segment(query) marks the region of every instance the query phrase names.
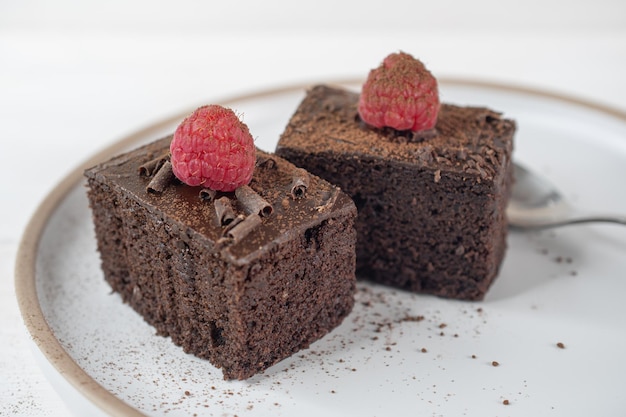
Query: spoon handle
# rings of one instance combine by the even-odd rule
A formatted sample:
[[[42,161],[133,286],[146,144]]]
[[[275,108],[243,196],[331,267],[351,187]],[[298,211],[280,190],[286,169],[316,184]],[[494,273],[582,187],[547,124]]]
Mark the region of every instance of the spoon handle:
[[[550,219],[534,219],[536,220],[524,224],[510,223],[510,227],[513,229],[525,230],[532,229],[543,229],[589,223],[611,223],[626,226],[626,216],[613,214],[574,214],[566,218],[558,220]]]

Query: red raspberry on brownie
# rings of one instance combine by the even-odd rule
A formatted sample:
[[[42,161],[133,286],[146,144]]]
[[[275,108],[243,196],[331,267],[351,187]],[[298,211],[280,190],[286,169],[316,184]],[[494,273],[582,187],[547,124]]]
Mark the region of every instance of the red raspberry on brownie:
[[[440,105],[439,101],[437,81],[434,77],[426,68],[422,62],[414,58],[409,54],[402,52],[391,54],[385,58],[383,62],[378,68],[371,70],[366,81],[363,86],[358,106],[358,111],[361,118],[366,124],[376,128],[389,127],[400,131],[409,130],[416,132],[430,129],[435,126]]]
[[[232,191],[241,186],[249,183],[252,177],[256,159],[256,151],[253,139],[248,128],[237,116],[232,110],[218,105],[210,105],[198,108],[177,127],[170,146],[172,169],[176,177],[190,186],[203,186],[218,191]]]

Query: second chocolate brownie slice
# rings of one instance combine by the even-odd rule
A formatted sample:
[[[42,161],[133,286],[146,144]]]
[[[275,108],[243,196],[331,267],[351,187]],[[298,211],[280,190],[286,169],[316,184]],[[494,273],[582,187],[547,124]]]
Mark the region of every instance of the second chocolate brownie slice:
[[[354,199],[358,209],[357,230],[357,273],[362,277],[384,284],[412,291],[459,299],[481,300],[497,274],[506,249],[507,224],[505,212],[512,180],[512,154],[515,123],[486,108],[441,104],[435,129],[416,134],[388,129],[373,129],[362,122],[358,112],[359,93],[327,86],[316,86],[309,91],[291,118],[278,143],[275,153],[339,186]]]

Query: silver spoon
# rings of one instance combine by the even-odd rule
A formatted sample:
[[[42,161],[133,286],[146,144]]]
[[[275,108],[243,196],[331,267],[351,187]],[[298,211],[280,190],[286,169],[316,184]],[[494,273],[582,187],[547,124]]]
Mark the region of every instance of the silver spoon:
[[[508,221],[511,227],[519,229],[537,229],[593,222],[605,222],[626,225],[626,215],[584,212],[570,206],[559,192],[556,187],[519,164],[514,164],[514,172],[515,180],[510,201],[507,210]]]

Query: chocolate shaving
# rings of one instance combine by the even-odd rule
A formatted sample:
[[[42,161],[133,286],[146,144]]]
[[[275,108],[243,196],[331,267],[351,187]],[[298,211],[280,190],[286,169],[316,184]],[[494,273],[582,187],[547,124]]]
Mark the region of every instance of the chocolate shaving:
[[[420,143],[435,138],[438,134],[436,128],[429,129],[415,132],[410,130],[399,130],[389,127],[376,128],[365,123],[358,114],[354,117],[360,128],[364,130],[373,131],[377,132],[391,142],[403,144],[406,143]]]
[[[338,197],[339,193],[337,189],[334,189],[331,195],[329,196],[324,204],[316,207],[317,211],[321,213],[333,207]]]
[[[305,170],[301,168],[296,168],[293,173],[293,177],[290,190],[291,195],[293,199],[303,198],[306,194],[307,189],[310,183],[310,177],[309,173]]]
[[[174,177],[170,160],[166,160],[154,175],[148,184],[146,190],[150,193],[154,193],[158,194],[162,193],[169,184],[173,181]]]
[[[251,232],[262,224],[261,216],[255,213],[248,216],[242,221],[238,223],[233,227],[226,232],[224,237],[220,238],[216,243],[218,249],[220,249],[227,245],[236,243],[240,241],[244,238]]]
[[[240,223],[245,220],[246,216],[242,214],[239,214],[233,219],[228,224],[225,228],[223,234],[225,235],[233,228]]]
[[[204,200],[205,201],[210,202],[214,200],[216,193],[216,191],[209,188],[204,188],[200,190],[199,195],[200,199]]]
[[[388,127],[384,127],[379,129],[374,129],[384,136],[391,142],[402,144],[409,143],[420,143],[431,139],[437,137],[437,132],[435,128],[430,129],[421,131],[414,132],[410,130],[398,130]]]
[[[253,189],[246,185],[239,187],[235,190],[235,196],[242,204],[246,213],[249,214],[258,214],[259,216],[266,217],[272,214],[273,210],[273,207],[257,193]]]
[[[276,162],[273,158],[269,157],[258,157],[258,158],[256,162],[256,166],[261,168],[268,169],[275,169],[276,167]]]
[[[228,226],[237,217],[232,207],[230,200],[225,196],[215,200],[214,205],[217,217],[218,223],[222,226]]]
[[[169,160],[169,152],[167,152],[143,164],[139,168],[139,175],[149,177],[155,175],[160,169],[165,162]]]
[[[255,213],[248,216],[242,221],[228,231],[225,236],[231,239],[235,242],[238,242],[259,226],[261,225],[262,221],[260,215]]]

